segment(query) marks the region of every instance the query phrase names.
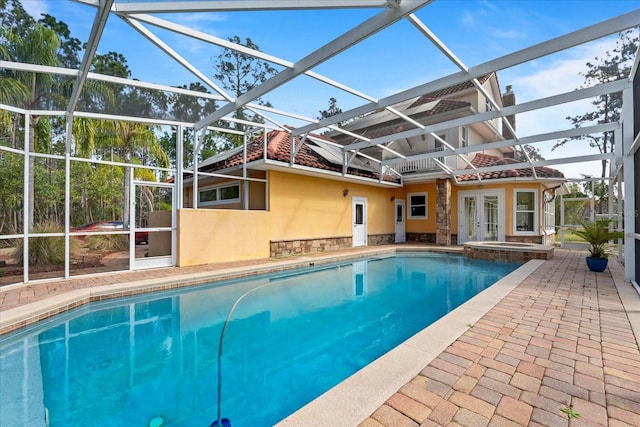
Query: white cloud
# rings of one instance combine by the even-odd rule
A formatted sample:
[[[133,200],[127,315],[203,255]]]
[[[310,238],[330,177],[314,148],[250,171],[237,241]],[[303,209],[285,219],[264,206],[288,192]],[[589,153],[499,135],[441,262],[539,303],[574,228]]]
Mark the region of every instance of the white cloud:
[[[216,24],[227,21],[227,18],[225,14],[209,12],[210,13],[196,13],[169,15],[166,19],[192,29],[204,32],[210,34],[214,34],[212,24]]]
[[[584,82],[584,78],[579,73],[586,70],[586,63],[601,55],[615,46],[615,38],[609,38],[573,49],[565,52],[560,56],[537,60],[518,70],[511,70],[514,76],[508,79],[507,84],[512,84],[519,103],[552,96],[571,91],[581,86]],[[592,107],[588,99],[517,115],[517,133],[522,136],[544,133],[568,129],[572,127],[566,117],[573,116],[589,111]],[[571,157],[598,153],[597,149],[590,148],[587,142],[581,141],[573,141],[560,148],[552,151],[553,142],[543,143],[539,146],[544,157],[548,158]],[[581,173],[600,176],[600,162],[591,162],[587,164],[579,164],[555,166],[569,177],[579,177]]]
[[[514,30],[494,30],[490,33],[492,34],[492,38],[507,39],[525,39],[528,37],[526,33],[520,31]]]
[[[466,25],[473,25],[477,22],[473,13],[469,11],[465,11],[462,15],[461,18],[461,22]]]
[[[26,12],[30,15],[36,20],[38,20],[42,17],[41,15],[46,13],[51,14],[48,7],[51,3],[46,0],[31,0],[27,1],[23,1],[22,5]]]

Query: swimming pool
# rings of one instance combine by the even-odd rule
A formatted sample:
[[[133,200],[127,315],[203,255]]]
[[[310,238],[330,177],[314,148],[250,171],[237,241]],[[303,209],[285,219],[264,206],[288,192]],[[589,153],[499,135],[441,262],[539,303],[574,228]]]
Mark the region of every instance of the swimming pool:
[[[226,331],[222,362],[222,415],[231,419],[234,427],[272,425],[504,276],[520,264],[494,263],[447,255],[405,254],[319,268],[306,272],[297,271],[167,293],[153,294],[86,306],[2,338],[0,353],[1,396],[0,425],[43,425],[46,410],[52,425],[149,425],[149,421],[161,417],[167,425],[209,425],[217,415],[217,366],[218,342],[224,319],[235,300],[247,291],[263,286],[245,297],[238,306]]]

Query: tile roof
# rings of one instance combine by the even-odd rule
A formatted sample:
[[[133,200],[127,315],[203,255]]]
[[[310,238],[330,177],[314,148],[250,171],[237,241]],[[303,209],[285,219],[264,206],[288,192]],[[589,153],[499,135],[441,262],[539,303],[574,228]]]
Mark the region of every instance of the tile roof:
[[[480,173],[481,180],[512,178],[534,177],[531,166],[526,168],[501,170],[501,171],[484,172]],[[523,162],[509,158],[502,158],[495,156],[482,153],[477,153],[471,162],[474,167],[478,168],[503,165],[516,164],[523,164]],[[564,179],[563,173],[555,169],[538,166],[534,168],[538,178],[559,178]],[[471,173],[457,176],[458,181],[473,181],[478,179],[477,174]],[[469,165],[466,169],[472,169]]]
[[[310,134],[312,138],[307,138],[304,144],[297,153],[295,159],[295,165],[336,172],[342,172],[342,164],[333,162],[328,158],[318,153],[323,151],[329,154],[331,150],[328,145],[323,147],[322,140],[336,144],[333,140],[322,135]],[[267,134],[267,159],[286,163],[290,163],[291,143],[291,133],[274,129]],[[244,154],[242,150],[221,160],[201,167],[201,171],[208,172],[217,171],[242,165],[244,161]],[[247,163],[264,158],[264,137],[258,137],[247,144]],[[365,163],[360,167],[348,167],[347,174],[378,179],[378,173],[374,171],[374,167]],[[384,180],[390,182],[399,182],[398,177],[386,175]],[[298,136],[295,141],[297,146],[301,140]]]
[[[403,120],[405,119],[398,118],[389,122],[384,122],[377,126],[369,126],[361,134],[366,137],[372,139],[389,135],[400,132],[416,129],[416,126]],[[426,99],[424,103],[435,101],[437,102],[431,109],[410,115],[411,118],[417,121],[431,116],[464,108],[468,108],[472,105],[467,102],[444,99],[439,100],[435,99]],[[359,141],[353,137],[339,134],[336,138],[340,144],[347,145]]]
[[[448,96],[449,95],[473,88],[475,86],[471,80],[462,83],[445,88],[423,95],[416,100],[409,108],[412,108],[430,101]],[[493,73],[484,75],[478,78],[479,84],[484,84],[490,78]]]

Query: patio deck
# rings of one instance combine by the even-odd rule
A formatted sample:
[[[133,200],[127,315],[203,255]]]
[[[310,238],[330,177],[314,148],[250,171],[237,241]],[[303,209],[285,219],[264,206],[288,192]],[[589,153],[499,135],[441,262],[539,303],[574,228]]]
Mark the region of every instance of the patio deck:
[[[479,319],[462,333],[452,337],[451,343],[414,377],[390,396],[384,396],[360,425],[365,427],[384,426],[434,426],[438,425],[495,426],[638,426],[640,418],[640,351],[637,343],[640,332],[640,298],[631,285],[624,282],[621,266],[613,259],[605,273],[590,273],[584,264],[584,252],[556,249],[554,259],[539,262],[539,266],[495,305],[482,312]],[[119,273],[67,280],[47,281],[0,288],[0,313],[2,317],[31,303],[61,297],[75,290],[115,285],[123,282],[165,280],[169,277],[206,275],[222,269],[238,271],[281,265],[281,261],[261,261],[257,263],[240,263]],[[300,258],[307,261],[331,255],[349,256],[362,251],[352,250],[337,254],[325,254]],[[330,425],[347,425],[335,420]],[[568,413],[580,416],[570,419]]]

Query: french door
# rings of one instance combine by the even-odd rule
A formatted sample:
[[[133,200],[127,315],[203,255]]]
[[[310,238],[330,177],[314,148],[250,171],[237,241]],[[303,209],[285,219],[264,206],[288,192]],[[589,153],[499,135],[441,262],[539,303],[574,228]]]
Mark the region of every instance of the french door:
[[[504,240],[504,191],[464,191],[459,193],[458,205],[459,209],[458,222],[458,242],[459,244],[469,241],[493,241]]]

